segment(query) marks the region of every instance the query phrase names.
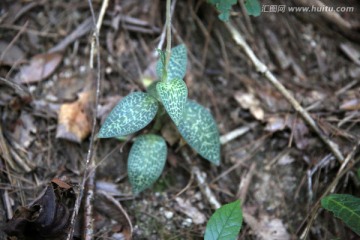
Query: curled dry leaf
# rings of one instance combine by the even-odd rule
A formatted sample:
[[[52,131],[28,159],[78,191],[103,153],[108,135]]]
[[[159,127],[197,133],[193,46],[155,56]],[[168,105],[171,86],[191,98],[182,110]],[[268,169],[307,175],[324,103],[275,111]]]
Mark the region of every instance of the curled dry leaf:
[[[77,101],[70,103],[66,103],[61,106],[58,116],[58,123],[56,137],[68,140],[79,143],[83,140],[90,134],[91,130],[91,107],[93,102],[94,96],[94,91],[85,91],[79,94],[79,97]]]
[[[97,211],[102,214],[106,216],[112,220],[114,220],[121,226],[119,226],[121,230],[120,231],[123,236],[123,239],[127,240],[131,240],[132,238],[133,227],[129,217],[127,213],[124,209],[121,204],[110,195],[105,192],[101,191],[97,191],[95,202],[94,206],[95,206]],[[112,228],[115,229],[117,228]]]
[[[20,68],[20,72],[15,76],[15,80],[17,83],[24,84],[34,83],[45,79],[51,75],[55,70],[61,62],[63,57],[63,54],[59,52],[54,52],[52,53],[39,54],[31,58],[29,65],[25,65]]]
[[[246,93],[239,91],[237,91],[234,96],[235,99],[240,105],[243,109],[249,109],[249,110],[254,117],[256,119],[262,121],[264,120],[264,116],[265,114],[263,109],[261,108],[260,103],[260,102],[253,93]]]
[[[65,238],[67,234],[70,221],[71,214],[76,198],[72,188],[62,188],[65,183],[58,184],[56,183],[51,183],[40,197],[28,206],[24,207],[23,206],[17,209],[12,219],[5,224],[4,231],[9,237],[16,237],[17,240],[51,240],[61,240]]]

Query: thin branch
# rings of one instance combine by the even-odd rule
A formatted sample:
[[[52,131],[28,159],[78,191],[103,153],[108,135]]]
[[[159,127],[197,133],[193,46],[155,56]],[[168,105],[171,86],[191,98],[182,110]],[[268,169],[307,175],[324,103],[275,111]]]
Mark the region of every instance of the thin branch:
[[[319,137],[323,142],[332,152],[339,162],[343,162],[344,158],[342,154],[339,149],[338,145],[327,138],[327,136],[323,133],[309,114],[298,102],[288,90],[280,83],[269,69],[260,61],[246,42],[239,31],[237,31],[233,25],[229,22],[227,22],[226,25],[236,43],[241,47],[253,63],[257,71],[264,75],[273,85],[290,103],[293,107],[301,116],[304,120],[313,130]]]
[[[88,240],[93,238],[92,204],[94,195],[94,187],[95,171],[93,171],[95,167],[94,158],[93,159],[96,125],[97,107],[99,103],[100,94],[101,72],[100,52],[100,48],[99,35],[104,15],[108,6],[108,0],[103,1],[99,17],[97,22],[91,0],[88,0],[89,7],[91,12],[94,27],[95,27],[91,44],[91,52],[89,64],[90,68],[93,69],[94,50],[96,47],[97,64],[96,91],[95,104],[93,110],[92,128],[89,147],[86,159],[85,164],[84,174],[83,174],[79,191],[79,195],[77,199],[74,207],[74,211],[71,220],[69,233],[66,240],[71,240],[73,235],[74,230],[75,220],[78,215],[79,210],[84,192],[85,184],[87,180],[87,176],[89,177],[86,202],[85,203],[86,215],[90,221],[85,220],[85,226],[84,239]]]
[[[248,132],[252,129],[257,125],[257,123],[253,123],[239,128],[238,128],[221,136],[220,139],[220,143],[223,145],[235,139],[236,138],[241,136]]]
[[[26,21],[25,24],[24,24],[16,35],[8,45],[3,51],[0,56],[0,61],[3,60],[4,57],[8,51],[15,43],[18,39],[24,32],[26,29],[28,25],[29,21]]]
[[[16,93],[20,95],[22,97],[31,96],[31,93],[26,89],[20,85],[16,83],[15,82],[2,77],[0,77],[0,84],[1,82],[3,83],[14,89]]]

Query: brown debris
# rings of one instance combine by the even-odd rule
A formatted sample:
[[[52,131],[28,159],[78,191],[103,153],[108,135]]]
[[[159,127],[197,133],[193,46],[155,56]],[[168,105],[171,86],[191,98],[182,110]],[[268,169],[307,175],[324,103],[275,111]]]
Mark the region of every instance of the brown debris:
[[[240,105],[243,109],[249,109],[249,110],[254,117],[256,119],[262,121],[264,120],[264,115],[265,115],[264,111],[261,107],[260,105],[260,101],[257,98],[253,93],[247,93],[239,91],[235,93],[234,97],[235,99]]]
[[[74,102],[70,103],[66,103],[61,106],[58,116],[58,125],[56,133],[56,137],[79,143],[80,143],[90,134],[91,128],[91,107],[93,102],[94,92],[90,90],[91,91],[86,91],[79,94],[79,98]]]
[[[18,240],[45,240],[49,239],[58,240],[62,240],[67,233],[69,222],[69,218],[71,215],[72,208],[76,198],[72,188],[63,188],[56,184],[49,184],[44,193],[36,200],[28,206],[18,208],[10,221],[6,223],[4,230],[10,237],[17,237]]]

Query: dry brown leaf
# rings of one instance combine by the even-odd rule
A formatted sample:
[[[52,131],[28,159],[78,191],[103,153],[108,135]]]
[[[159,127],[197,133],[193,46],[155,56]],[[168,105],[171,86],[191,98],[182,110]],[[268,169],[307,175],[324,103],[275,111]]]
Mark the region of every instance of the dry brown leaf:
[[[80,93],[77,101],[70,103],[66,103],[61,106],[58,116],[58,123],[56,137],[72,141],[79,143],[83,140],[90,134],[91,130],[91,108],[94,96],[94,92],[90,90]]]
[[[290,116],[285,116],[273,116],[269,117],[266,119],[267,125],[266,124],[265,130],[272,132],[281,131],[285,129],[286,128],[291,130],[293,135],[295,144],[298,149],[304,149],[308,146],[309,142],[309,141],[308,137],[306,137],[309,133],[309,129],[301,118]]]
[[[347,111],[349,111],[360,110],[360,99],[351,99],[346,101],[341,104],[340,109]]]
[[[287,231],[284,225],[280,219],[274,218],[271,219],[268,215],[263,215],[260,220],[261,221],[258,220],[250,214],[245,211],[244,212],[244,217],[245,221],[260,239],[267,240],[290,240],[291,238],[290,234]]]
[[[195,224],[203,224],[206,220],[206,218],[204,214],[202,213],[195,207],[190,203],[189,199],[185,200],[179,197],[175,198],[176,202],[177,201],[179,208],[179,210],[192,219]]]
[[[267,124],[265,128],[266,131],[273,132],[284,130],[286,126],[286,119],[284,117],[276,116],[271,116],[266,120],[267,122]]]
[[[0,41],[0,65],[2,65],[2,64],[11,66],[24,59],[24,53],[17,45],[13,45],[9,46],[9,43],[3,42],[5,41]]]
[[[243,109],[248,109],[255,118],[256,119],[262,121],[264,120],[264,115],[265,115],[264,111],[261,107],[260,105],[260,101],[257,99],[255,95],[251,93],[247,93],[239,91],[237,91],[234,95],[235,100],[238,102]]]
[[[54,52],[52,53],[38,54],[31,59],[29,64],[21,67],[19,73],[15,77],[15,81],[22,84],[27,83],[25,84],[34,83],[43,80],[50,76],[55,70],[61,62],[63,57],[62,53],[58,52]]]

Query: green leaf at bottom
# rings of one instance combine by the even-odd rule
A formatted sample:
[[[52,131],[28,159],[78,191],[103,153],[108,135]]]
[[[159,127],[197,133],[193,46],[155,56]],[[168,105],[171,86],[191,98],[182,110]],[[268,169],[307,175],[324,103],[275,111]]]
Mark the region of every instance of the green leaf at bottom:
[[[329,211],[333,212],[335,216],[339,218],[350,228],[358,235],[360,236],[360,198],[357,198],[351,195],[345,194],[330,194],[330,195],[321,199],[321,203],[322,207]]]
[[[165,165],[166,158],[167,154],[167,149],[166,144],[163,138],[159,136],[151,134],[147,134],[138,137],[135,141],[130,151],[128,161],[128,174],[129,180],[133,190],[134,194],[137,194],[148,188],[158,179],[162,172]]]
[[[243,216],[242,215],[242,210],[240,204],[240,199],[231,203],[224,205],[220,208],[216,210],[209,220],[206,227],[204,239],[207,240],[235,240],[241,229]]]
[[[217,126],[215,121],[212,116],[210,112],[202,106],[192,101],[187,101],[184,111],[182,120],[178,126],[177,126],[180,133],[187,143],[199,153],[203,157],[216,165],[220,165],[220,145],[219,134]]]

